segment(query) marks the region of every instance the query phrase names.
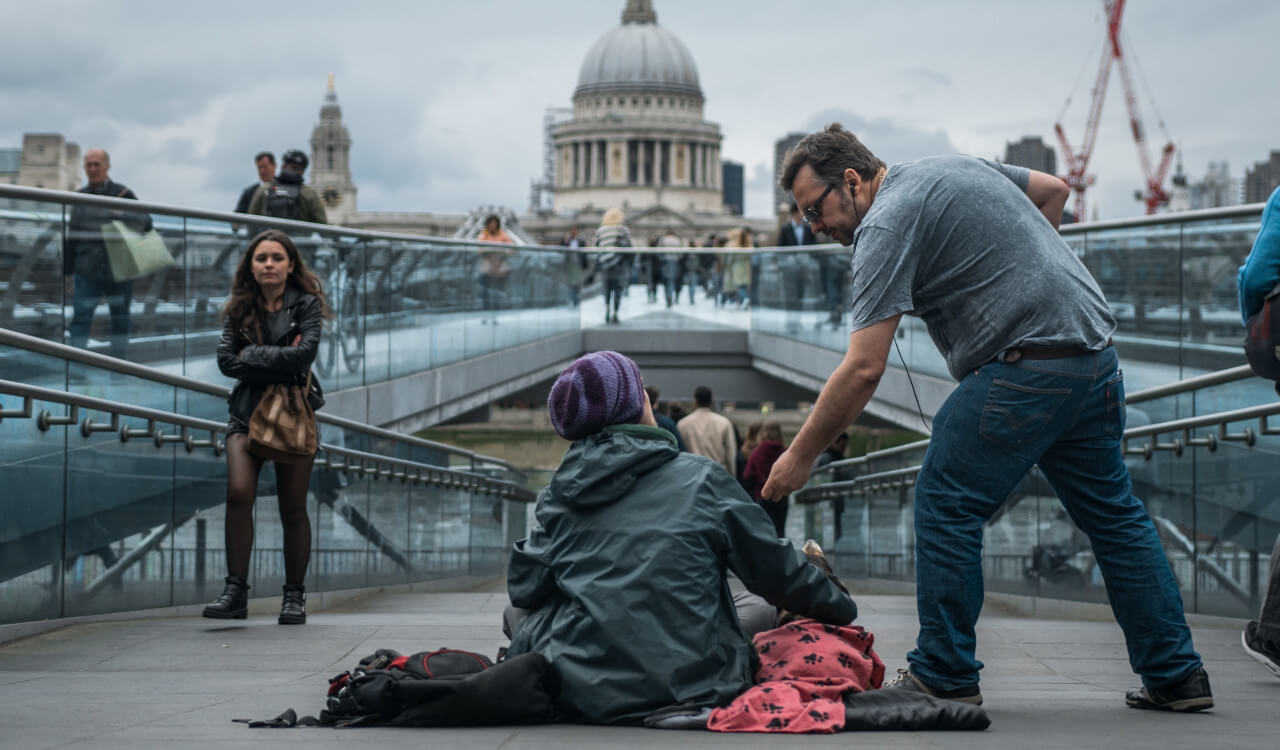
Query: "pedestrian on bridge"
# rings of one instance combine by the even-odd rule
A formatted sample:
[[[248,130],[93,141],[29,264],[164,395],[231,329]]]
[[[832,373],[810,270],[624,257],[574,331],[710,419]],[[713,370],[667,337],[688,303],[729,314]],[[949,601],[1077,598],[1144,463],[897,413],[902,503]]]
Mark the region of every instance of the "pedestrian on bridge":
[[[838,123],[804,138],[787,157],[780,185],[793,194],[811,228],[852,247],[851,332],[847,354],[829,378],[804,427],[776,463],[761,495],[777,500],[804,485],[816,457],[863,411],[883,376],[901,315],[922,317],[958,385],[934,417],[932,438],[915,485],[916,564],[919,635],[894,687],[981,704],[975,628],[983,600],[982,529],[1029,470],[1038,465],[1075,522],[1090,537],[1115,615],[1125,634],[1131,665],[1144,684],[1125,695],[1133,708],[1196,712],[1213,706],[1210,685],[1186,623],[1180,591],[1147,509],[1134,494],[1120,445],[1125,423],[1123,381],[1110,339],[1116,325],[1102,292],[1080,259],[1057,232],[1069,188],[1053,175],[966,156],[948,155],[888,166]]]
[[[253,237],[235,272],[231,293],[223,312],[223,329],[216,353],[220,372],[237,381],[228,399],[229,419],[225,448],[228,472],[225,529],[227,572],[223,594],[203,610],[203,616],[215,619],[245,619],[247,615],[249,565],[254,538],[253,508],[264,459],[249,452],[249,421],[270,384],[310,384],[307,396],[313,410],[325,404],[318,382],[307,376],[316,356],[328,307],[319,278],[307,267],[292,240],[282,231],[268,230]],[[277,500],[283,532],[285,579],[279,624],[302,624],[306,622],[304,582],[310,558],[311,530],[306,504],[314,456],[295,462],[274,461]]]
[[[1271,194],[1263,212],[1260,231],[1245,264],[1239,268],[1238,291],[1242,316],[1247,326],[1249,318],[1262,309],[1267,296],[1280,282],[1280,187]],[[1242,634],[1244,650],[1280,678],[1280,536],[1278,536],[1271,555],[1270,572],[1267,588],[1258,619],[1247,624]],[[1280,392],[1280,381],[1276,386]]]

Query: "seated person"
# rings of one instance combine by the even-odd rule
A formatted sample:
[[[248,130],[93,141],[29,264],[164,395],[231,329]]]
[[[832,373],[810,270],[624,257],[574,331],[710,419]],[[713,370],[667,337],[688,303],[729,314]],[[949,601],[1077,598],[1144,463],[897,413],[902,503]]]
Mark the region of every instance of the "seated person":
[[[605,351],[583,356],[558,376],[547,402],[555,431],[573,443],[535,507],[536,524],[527,538],[515,543],[507,578],[512,607],[505,614],[512,655],[534,651],[546,657],[560,679],[559,705],[567,721],[637,725],[651,712],[676,704],[698,707],[724,706],[753,684],[752,650],[734,603],[751,610],[756,597],[731,595],[727,574],[735,573],[748,590],[768,601],[752,632],[774,627],[777,607],[834,625],[846,625],[856,617],[855,602],[788,542],[778,538],[769,517],[719,464],[702,456],[678,451],[671,434],[657,428],[637,365],[622,354]]]

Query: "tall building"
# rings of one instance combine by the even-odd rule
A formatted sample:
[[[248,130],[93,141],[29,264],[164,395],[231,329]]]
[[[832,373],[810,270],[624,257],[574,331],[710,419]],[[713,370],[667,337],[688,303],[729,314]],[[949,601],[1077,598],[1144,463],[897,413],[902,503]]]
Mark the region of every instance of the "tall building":
[[[73,191],[81,185],[81,151],[78,144],[67,142],[63,135],[52,133],[29,133],[23,135],[23,144],[21,148],[0,149],[0,184],[13,184],[31,187]]]
[[[722,177],[721,182],[723,186],[722,200],[726,211],[735,216],[742,216],[744,209],[744,165],[738,162],[729,160],[722,160]]]
[[[1007,142],[1003,159],[1004,163],[1036,170],[1050,174],[1057,174],[1056,165],[1056,154],[1053,148],[1046,145],[1040,136],[1023,136],[1021,140],[1016,142]]]
[[[806,134],[793,132],[788,134],[775,142],[774,177],[773,184],[774,204],[771,208],[771,213],[787,213],[787,208],[783,208],[791,203],[792,197],[780,187],[779,182],[781,178],[784,161],[787,154]]]
[[[620,207],[635,242],[642,243],[671,231],[687,242],[746,225],[753,232],[772,236],[778,227],[775,217],[752,219],[741,216],[744,205],[743,167],[720,160],[720,126],[704,119],[705,98],[691,53],[673,33],[658,25],[652,0],[627,0],[619,24],[588,47],[574,90],[571,110],[549,109],[543,117],[544,171],[533,183],[530,212],[521,216],[503,206],[480,206],[467,213],[432,213],[417,211],[355,211],[355,192],[348,161],[350,140],[331,86],[312,137],[313,172],[310,180],[330,204],[330,220],[350,227],[435,236],[474,236],[475,228],[487,213],[498,213],[516,243],[557,244],[571,226],[578,226],[589,241],[606,208]]]
[[[327,90],[320,113],[320,119],[313,129],[310,141],[311,151],[311,167],[310,182],[324,200],[328,221],[333,224],[345,224],[357,211],[356,188],[352,180],[349,158],[351,139],[347,129],[342,122],[342,112],[338,103],[332,74],[330,75]]]
[[[1280,185],[1280,151],[1272,150],[1268,160],[1255,163],[1253,167],[1246,170],[1244,182],[1244,203],[1265,202],[1272,192]]]
[[[704,120],[704,98],[693,57],[676,35],[659,25],[651,0],[628,0],[619,25],[599,38],[586,54],[573,96],[573,118],[555,127],[556,169],[554,192],[555,212],[591,212],[617,206],[629,214],[660,206],[680,214],[722,214],[720,147],[722,138],[718,124]]]
[[[1239,179],[1231,177],[1228,161],[1219,162],[1209,162],[1204,176],[1201,180],[1191,182],[1189,186],[1191,209],[1199,209],[1231,206],[1240,204],[1241,184]]]

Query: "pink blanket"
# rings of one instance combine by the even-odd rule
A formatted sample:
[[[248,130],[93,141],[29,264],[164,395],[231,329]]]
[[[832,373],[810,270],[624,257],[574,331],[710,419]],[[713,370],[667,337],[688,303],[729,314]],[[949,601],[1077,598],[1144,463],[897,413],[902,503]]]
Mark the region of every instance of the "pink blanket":
[[[842,627],[825,625],[812,620],[799,620],[785,626],[758,634],[753,641],[762,662],[754,685],[726,707],[713,710],[707,725],[713,731],[734,732],[832,733],[843,728],[845,719],[844,694],[882,687],[885,670],[884,664],[872,648],[874,637],[860,626]]]

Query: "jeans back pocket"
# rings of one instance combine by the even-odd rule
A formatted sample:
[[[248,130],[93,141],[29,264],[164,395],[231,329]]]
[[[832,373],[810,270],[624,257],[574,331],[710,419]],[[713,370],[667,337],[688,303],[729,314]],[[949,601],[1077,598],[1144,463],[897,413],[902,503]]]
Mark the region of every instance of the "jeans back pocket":
[[[1072,392],[1071,388],[1054,388],[1030,386],[995,378],[992,383],[982,410],[979,433],[983,438],[997,445],[1012,450],[1018,450],[1038,440]]]

